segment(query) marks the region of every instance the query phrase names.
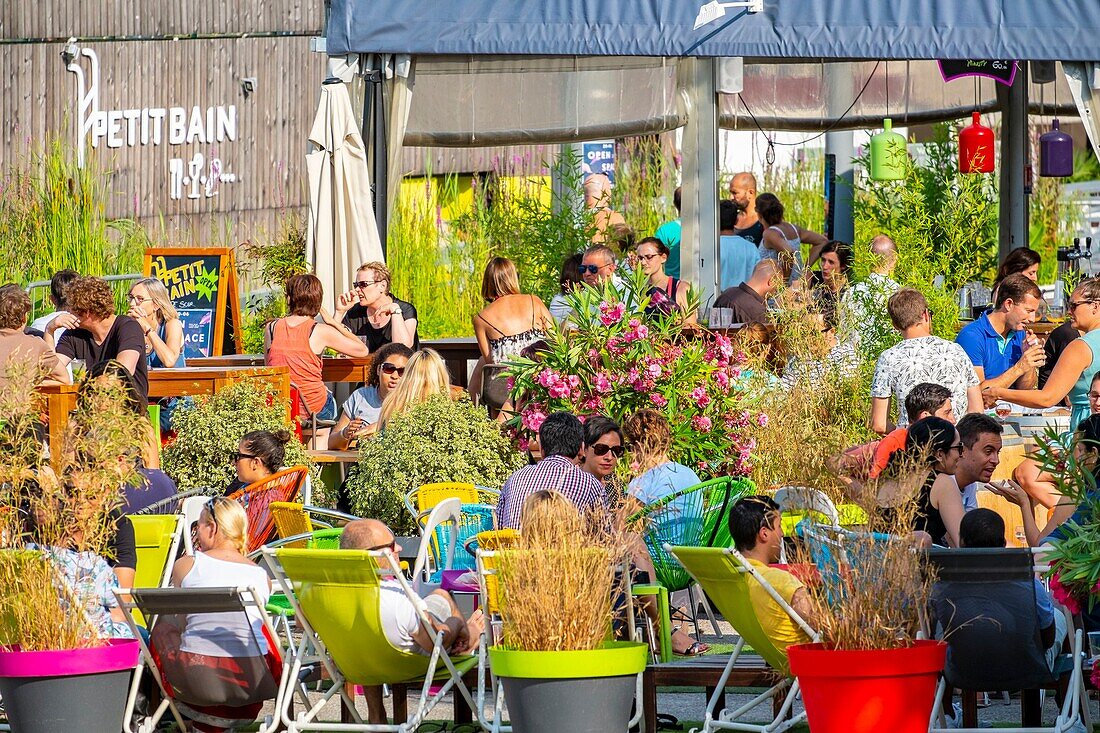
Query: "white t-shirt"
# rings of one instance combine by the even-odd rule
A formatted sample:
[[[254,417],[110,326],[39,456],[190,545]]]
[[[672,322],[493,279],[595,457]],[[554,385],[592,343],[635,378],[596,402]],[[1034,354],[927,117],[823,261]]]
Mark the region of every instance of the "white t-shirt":
[[[359,418],[369,425],[378,422],[382,403],[377,387],[373,386],[364,386],[352,393],[343,405],[343,412],[352,420]]]
[[[237,612],[191,614],[187,617],[186,626],[181,635],[180,646],[181,651],[217,657],[237,657],[256,656],[257,646],[260,655],[266,654],[268,650],[263,631],[262,608],[247,607],[247,618]],[[195,552],[193,566],[181,582],[182,588],[237,587],[250,587],[257,591],[259,604],[265,605],[270,595],[269,579],[265,570],[258,566],[213,558],[202,552]]]
[[[380,617],[384,634],[392,646],[402,651],[416,653],[422,651],[412,636],[420,628],[420,620],[415,607],[396,579],[391,579],[380,582]]]
[[[68,312],[62,310],[46,314],[34,320],[29,326],[33,329],[44,332],[51,321],[58,316],[63,315],[68,315]],[[59,328],[53,335],[55,344],[60,341],[61,337],[67,329]]]
[[[968,406],[967,394],[968,388],[979,384],[972,362],[960,345],[934,336],[926,336],[906,340],[884,351],[877,361],[871,387],[871,398],[885,398],[894,397],[898,412],[897,427],[907,427],[909,423],[904,406],[906,397],[913,387],[924,382],[942,385],[950,390],[954,416],[957,420],[966,414]]]

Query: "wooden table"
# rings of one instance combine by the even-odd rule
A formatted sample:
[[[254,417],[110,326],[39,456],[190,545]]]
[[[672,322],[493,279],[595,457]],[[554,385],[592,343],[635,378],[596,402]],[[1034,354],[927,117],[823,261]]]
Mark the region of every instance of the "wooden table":
[[[76,407],[78,386],[71,384],[47,384],[38,386],[36,390],[45,402],[44,408],[48,421],[48,433],[52,459],[56,466],[56,452],[62,444],[62,437],[67,426],[70,414]]]
[[[371,356],[364,357],[324,356],[322,360],[322,381],[358,383],[367,381],[373,360]],[[264,355],[228,355],[222,356],[188,359],[188,369],[192,365],[205,368],[210,367],[224,368],[241,367],[264,367]]]
[[[257,380],[273,386],[282,404],[286,405],[289,416],[290,398],[290,385],[289,372],[286,367],[250,366],[230,366],[226,367],[196,366],[189,366],[183,368],[159,369],[150,369],[148,373],[149,383],[149,396],[151,400],[167,397],[175,397],[189,395],[213,395],[229,385],[242,380]]]
[[[358,452],[353,450],[320,450],[310,449],[306,452],[314,462],[321,463],[338,463],[343,464],[358,462]]]
[[[445,361],[453,385],[468,388],[469,363],[481,357],[476,339],[470,337],[421,341],[421,347],[436,350]],[[366,383],[374,357],[323,356],[322,361],[322,381],[329,382]],[[225,355],[188,359],[188,366],[226,368],[231,367],[264,366],[264,355]]]

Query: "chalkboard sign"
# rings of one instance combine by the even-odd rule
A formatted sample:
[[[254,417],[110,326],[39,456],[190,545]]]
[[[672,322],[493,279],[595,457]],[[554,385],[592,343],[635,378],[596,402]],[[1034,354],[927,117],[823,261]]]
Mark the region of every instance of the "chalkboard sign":
[[[158,278],[165,286],[183,324],[184,330],[184,355],[186,359],[236,353],[240,346],[240,310],[235,265],[232,249],[224,248],[152,248],[145,251],[144,267],[145,275]]]
[[[970,76],[979,76],[993,79],[999,83],[1009,86],[1013,83],[1017,67],[1017,62],[1012,60],[940,60],[938,63],[943,79],[947,81]]]

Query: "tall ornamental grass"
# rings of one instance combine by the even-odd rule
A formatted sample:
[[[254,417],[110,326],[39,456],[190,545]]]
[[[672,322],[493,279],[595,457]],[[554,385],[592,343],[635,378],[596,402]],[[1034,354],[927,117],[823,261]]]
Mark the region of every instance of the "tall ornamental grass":
[[[104,644],[82,610],[102,603],[94,589],[75,587],[63,582],[53,553],[63,549],[109,557],[114,525],[112,514],[123,502],[123,486],[136,480],[134,463],[126,457],[138,455],[144,434],[143,419],[129,408],[125,388],[115,376],[101,376],[82,385],[78,404],[54,452],[57,457],[51,469],[42,458],[37,432],[42,429],[35,387],[43,375],[23,362],[11,361],[6,368],[6,379],[0,390],[0,589],[0,645],[18,645],[25,651],[86,648]],[[27,542],[35,542],[40,551],[25,550]],[[33,518],[34,532],[25,520]]]
[[[85,275],[108,275],[141,272],[143,251],[149,243],[145,230],[132,219],[109,219],[106,214],[109,177],[94,155],[90,155],[84,168],[77,167],[71,147],[54,137],[24,160],[6,168],[0,178],[0,282],[28,283],[48,279],[59,269],[70,268]],[[37,311],[46,291],[35,292]]]

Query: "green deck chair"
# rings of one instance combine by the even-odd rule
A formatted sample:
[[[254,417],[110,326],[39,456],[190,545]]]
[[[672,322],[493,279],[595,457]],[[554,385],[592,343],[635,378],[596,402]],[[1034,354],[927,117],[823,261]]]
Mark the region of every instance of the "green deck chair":
[[[332,681],[332,686],[312,707],[291,718],[289,705],[292,695],[283,694],[282,720],[291,733],[307,730],[388,731],[394,733],[413,733],[431,710],[451,689],[457,690],[474,710],[474,702],[461,677],[478,663],[476,655],[452,659],[442,647],[442,634],[437,634],[431,657],[395,649],[384,636],[379,612],[380,580],[394,578],[417,608],[423,623],[429,623],[424,601],[415,595],[399,569],[395,557],[383,551],[295,549],[263,550],[268,569],[287,594],[302,632],[301,641],[284,664],[283,682],[296,680],[303,666],[320,662]],[[375,685],[421,683],[420,696],[406,723],[371,727],[355,711],[354,700],[345,693],[345,683],[367,686]],[[353,723],[322,722],[317,719],[324,705],[338,694],[353,718]],[[432,693],[435,682],[440,686]]]
[[[183,524],[181,515],[128,515],[134,530],[137,560],[134,588],[160,588],[167,587],[171,576],[171,571],[177,556],[183,535]],[[135,618],[139,624],[144,625],[144,619],[140,612],[135,610]]]
[[[703,731],[730,730],[753,731],[759,733],[778,733],[796,726],[806,718],[804,712],[786,719],[798,695],[798,682],[791,677],[785,652],[775,646],[759,622],[749,594],[749,583],[757,581],[815,642],[819,635],[779,595],[739,552],[729,548],[667,547],[713,601],[726,620],[730,622],[740,637],[707,705]],[[771,666],[785,677],[780,682],[733,711],[724,711],[715,719],[714,712],[719,700],[723,698],[725,685],[743,649],[747,644]],[[785,691],[786,695],[780,710],[773,720],[763,725],[738,721],[749,711]]]

